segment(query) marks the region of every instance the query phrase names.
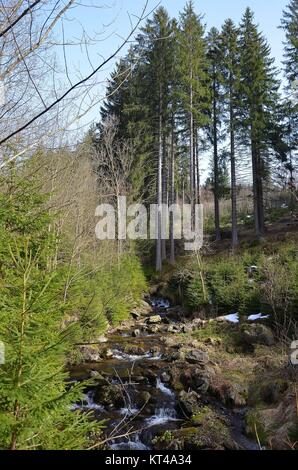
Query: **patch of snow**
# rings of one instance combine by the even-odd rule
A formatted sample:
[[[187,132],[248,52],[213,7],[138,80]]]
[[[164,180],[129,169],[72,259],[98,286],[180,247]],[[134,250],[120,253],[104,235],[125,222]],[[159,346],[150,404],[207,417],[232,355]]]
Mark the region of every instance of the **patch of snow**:
[[[255,314],[251,315],[248,317],[248,321],[255,321],[261,319],[266,319],[270,317],[270,315],[262,315],[260,312],[259,314]]]
[[[232,323],[239,323],[239,315],[238,313],[234,313],[229,315],[228,315],[224,317],[225,319],[226,320]]]

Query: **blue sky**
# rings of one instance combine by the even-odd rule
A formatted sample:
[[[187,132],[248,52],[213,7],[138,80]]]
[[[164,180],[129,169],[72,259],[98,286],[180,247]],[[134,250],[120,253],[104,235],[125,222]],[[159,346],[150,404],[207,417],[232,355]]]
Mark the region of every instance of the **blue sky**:
[[[68,13],[68,18],[64,21],[65,37],[69,40],[79,40],[83,29],[87,31],[89,36],[96,36],[97,41],[94,45],[89,47],[88,55],[92,64],[96,65],[104,58],[108,57],[117,47],[130,30],[129,14],[132,21],[136,21],[134,15],[140,15],[146,0],[85,0],[82,6],[78,6]],[[226,18],[230,17],[238,24],[247,6],[251,7],[255,14],[255,19],[261,30],[267,38],[272,50],[272,56],[276,58],[276,65],[281,67],[283,48],[284,33],[279,27],[282,13],[290,0],[194,0],[195,10],[204,16],[204,21],[209,29],[213,26],[220,28]],[[69,69],[75,71],[74,75],[84,75],[92,70],[83,47],[78,46],[67,47],[67,58]],[[164,6],[172,17],[177,17],[187,1],[183,0],[149,0],[148,12],[159,4]],[[106,81],[114,67],[115,60],[98,75],[97,96],[104,96]],[[84,117],[82,124],[87,128],[91,122],[98,120],[98,105]],[[127,48],[124,48],[120,55],[124,55]],[[92,5],[98,8],[92,8],[85,5]],[[62,47],[60,59],[63,60]]]

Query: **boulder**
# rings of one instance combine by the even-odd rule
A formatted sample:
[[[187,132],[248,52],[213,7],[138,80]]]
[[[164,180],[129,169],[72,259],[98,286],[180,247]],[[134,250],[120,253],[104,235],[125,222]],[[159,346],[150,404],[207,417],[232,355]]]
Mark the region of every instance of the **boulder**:
[[[181,349],[179,350],[174,352],[167,357],[167,359],[169,362],[178,361],[184,361],[185,359],[185,354]]]
[[[124,354],[142,356],[146,354],[146,353],[145,349],[141,346],[140,346],[133,344],[128,344],[123,347]]]
[[[249,345],[259,344],[261,345],[272,346],[274,343],[274,337],[271,329],[263,324],[252,324],[243,326],[242,333],[242,337],[244,342]]]
[[[170,325],[168,326],[166,331],[169,333],[176,333],[177,331],[177,329],[175,325]]]
[[[160,347],[156,346],[152,347],[150,350],[150,354],[153,355],[151,356],[155,358],[160,356],[161,352]]]
[[[150,325],[147,329],[148,333],[151,334],[155,334],[159,332],[160,330],[160,325],[156,324],[152,324],[154,325]]]
[[[141,408],[148,403],[151,397],[151,394],[147,391],[142,391],[138,393],[135,398],[135,403],[138,408]]]
[[[199,409],[197,415],[193,416],[189,427],[185,427],[171,432],[168,431],[159,437],[158,437],[153,440],[154,450],[178,450],[182,451],[211,450],[235,450],[239,449],[238,445],[234,441],[228,428],[227,424],[223,418],[207,407]]]
[[[195,390],[197,393],[204,394],[208,391],[210,383],[210,378],[214,371],[208,368],[200,369],[193,366],[185,367],[181,375],[180,379],[185,388]]]
[[[120,408],[125,406],[125,401],[122,389],[120,385],[116,384],[108,384],[110,385],[99,386],[95,390],[94,398],[95,402],[106,407],[113,408]]]
[[[190,416],[197,413],[200,407],[200,395],[193,391],[188,392],[184,391],[179,392],[178,401],[180,407],[182,411],[185,415]]]
[[[131,314],[133,317],[134,318],[138,318],[142,316],[150,314],[152,311],[152,307],[149,303],[144,300],[141,300],[137,306],[132,309]]]
[[[148,321],[148,324],[157,324],[162,322],[162,319],[160,315],[153,315],[149,317],[147,321]]]
[[[212,376],[210,383],[209,390],[210,394],[211,393],[221,401],[225,405],[231,407],[238,407],[245,406],[247,402],[247,396],[248,392],[246,386],[238,383],[233,383],[224,378],[219,374]]]
[[[185,356],[185,359],[188,363],[193,364],[199,364],[204,365],[208,363],[209,359],[208,355],[206,352],[199,350],[192,350],[188,352],[187,352]]]
[[[104,350],[102,354],[102,357],[106,358],[104,359],[109,359],[113,358],[113,354],[114,355],[112,350],[108,348]]]
[[[83,361],[86,362],[99,362],[102,360],[99,348],[97,345],[85,345],[80,347],[80,352],[83,358]]]
[[[222,343],[222,339],[218,337],[209,337],[204,340],[205,345],[206,344],[212,346],[220,346]]]

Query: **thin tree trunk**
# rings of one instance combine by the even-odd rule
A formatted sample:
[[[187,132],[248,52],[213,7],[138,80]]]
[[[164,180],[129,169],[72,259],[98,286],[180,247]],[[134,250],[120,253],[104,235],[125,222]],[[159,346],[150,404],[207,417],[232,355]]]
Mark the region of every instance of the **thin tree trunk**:
[[[174,162],[175,164],[174,145],[174,119],[172,115],[171,143],[171,152],[170,175],[170,205],[174,204],[175,202],[175,167]],[[173,214],[171,211],[170,216],[170,260],[171,264],[175,264],[175,251],[174,228],[174,221]]]
[[[197,203],[199,204],[201,203],[201,199],[200,180],[200,168],[199,149],[199,143],[198,134],[198,130],[196,130],[196,169],[197,177],[196,175],[197,187],[197,196],[198,194]]]
[[[168,174],[167,155],[167,151],[166,138],[163,130],[162,143],[162,157],[163,161],[162,166],[162,201],[163,205],[167,205],[167,184]],[[162,260],[166,260],[166,241],[164,237],[163,237],[161,241],[161,256]],[[165,218],[163,216],[162,220],[162,224],[166,223],[165,222]]]
[[[261,236],[265,235],[265,226],[264,209],[264,205],[263,184],[263,163],[261,158],[260,151],[259,147],[258,146],[257,157],[257,175],[258,197],[258,205],[259,223],[259,227]]]
[[[194,147],[194,139],[193,130],[194,126],[193,111],[193,86],[192,82],[193,76],[193,71],[191,66],[190,71],[190,200],[191,208],[192,220],[193,222],[194,206],[194,164],[193,166],[194,160],[194,153],[193,155]]]
[[[233,250],[238,244],[238,240],[237,219],[237,200],[236,177],[236,171],[235,148],[235,140],[234,121],[234,117],[233,104],[230,96],[230,142],[231,150],[230,148],[231,154],[231,194],[232,216],[232,244]]]
[[[198,159],[197,150],[197,131],[195,125],[194,127],[194,148],[193,152],[194,158],[194,162],[193,166],[194,168],[194,203],[197,205],[199,196],[198,197],[198,192],[197,165],[197,157]]]
[[[260,230],[259,217],[258,202],[259,198],[258,191],[258,168],[257,155],[256,142],[254,134],[254,129],[252,125],[251,134],[251,142],[252,164],[253,186],[253,194],[254,212],[254,216],[255,232],[257,237],[260,238],[261,234]]]
[[[218,146],[217,123],[217,108],[216,95],[217,91],[216,88],[215,65],[213,69],[214,70],[213,85],[213,128],[214,150],[214,202],[215,224],[215,229],[216,241],[220,241],[221,239],[220,221],[219,202],[219,179],[218,156]]]
[[[160,85],[160,98],[159,121],[159,141],[158,164],[157,187],[157,203],[158,207],[157,218],[157,229],[156,252],[156,271],[162,271],[161,243],[161,215],[160,210],[162,202],[162,173],[163,153],[162,130],[162,91]]]

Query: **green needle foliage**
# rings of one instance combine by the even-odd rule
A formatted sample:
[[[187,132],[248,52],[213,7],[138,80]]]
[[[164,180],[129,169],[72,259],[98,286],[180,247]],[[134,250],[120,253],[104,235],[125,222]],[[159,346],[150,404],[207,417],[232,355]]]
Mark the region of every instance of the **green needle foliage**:
[[[5,364],[0,367],[0,448],[13,450],[30,449],[81,449],[87,446],[88,436],[99,425],[90,424],[88,416],[72,410],[70,406],[82,398],[82,385],[68,386],[67,381],[68,375],[64,369],[67,354],[71,349],[75,335],[75,327],[63,328],[64,310],[62,303],[63,282],[59,271],[48,268],[54,241],[49,235],[48,226],[49,218],[42,205],[43,199],[28,182],[19,179],[12,174],[8,184],[6,180],[1,181],[6,190],[0,194],[0,213],[0,286],[1,290],[0,307],[0,337],[5,346]]]

